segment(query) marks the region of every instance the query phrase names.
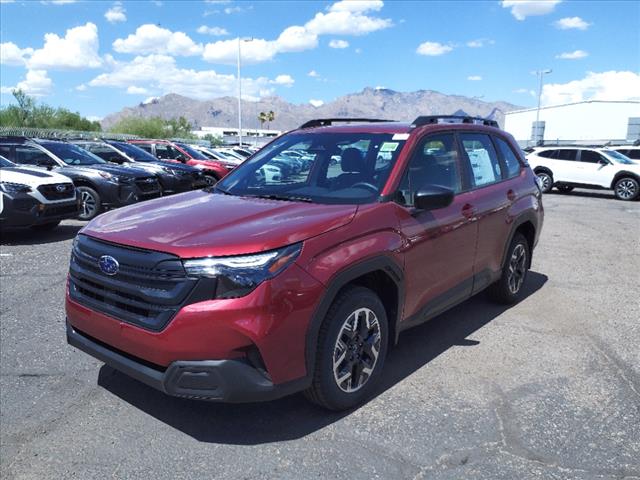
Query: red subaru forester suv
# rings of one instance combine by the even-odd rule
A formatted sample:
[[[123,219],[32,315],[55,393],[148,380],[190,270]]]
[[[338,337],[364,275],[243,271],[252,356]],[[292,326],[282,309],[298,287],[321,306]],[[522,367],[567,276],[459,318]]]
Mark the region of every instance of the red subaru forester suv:
[[[105,213],[88,224],[74,240],[66,302],[68,342],[121,371],[169,395],[232,402],[269,400],[302,390],[313,401],[332,410],[348,409],[365,401],[376,389],[388,349],[397,343],[401,331],[430,319],[486,288],[497,301],[512,302],[519,300],[543,222],[541,192],[515,141],[492,121],[467,117],[428,117],[418,117],[412,124],[366,120],[325,119],[312,121],[270,143],[211,188],[170,196]],[[260,174],[262,167],[277,167],[292,159],[293,150],[305,166],[274,177]]]

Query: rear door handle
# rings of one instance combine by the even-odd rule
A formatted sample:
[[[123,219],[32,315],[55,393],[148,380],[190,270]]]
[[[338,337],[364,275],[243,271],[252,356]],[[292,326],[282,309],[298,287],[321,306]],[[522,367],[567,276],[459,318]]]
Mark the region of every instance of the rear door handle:
[[[507,193],[507,197],[509,201],[514,201],[516,197],[516,196],[515,192],[511,189],[509,189]]]
[[[476,211],[473,205],[467,203],[463,206],[461,211],[463,216],[468,219],[472,219],[475,215]]]

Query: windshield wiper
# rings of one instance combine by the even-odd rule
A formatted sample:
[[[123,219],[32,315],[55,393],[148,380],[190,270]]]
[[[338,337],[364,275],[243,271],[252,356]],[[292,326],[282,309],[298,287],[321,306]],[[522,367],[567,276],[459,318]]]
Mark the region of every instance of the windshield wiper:
[[[300,202],[313,203],[312,199],[308,197],[296,196],[292,196],[276,194],[267,194],[263,195],[250,195],[257,198],[261,198],[274,200],[291,201],[296,201]]]

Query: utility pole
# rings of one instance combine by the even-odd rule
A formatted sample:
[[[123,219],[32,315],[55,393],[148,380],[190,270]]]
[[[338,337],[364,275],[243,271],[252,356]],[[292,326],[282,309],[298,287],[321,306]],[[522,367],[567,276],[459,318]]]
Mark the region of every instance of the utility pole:
[[[539,80],[538,99],[536,115],[535,132],[534,139],[536,143],[538,143],[540,134],[540,126],[539,121],[541,105],[541,98],[543,87],[543,79],[544,75],[552,73],[552,69],[546,69],[544,70],[539,70],[532,73],[538,76]]]
[[[241,39],[239,35],[238,40],[237,65],[238,92],[238,129],[239,146],[243,145],[242,144],[242,116],[241,93]]]

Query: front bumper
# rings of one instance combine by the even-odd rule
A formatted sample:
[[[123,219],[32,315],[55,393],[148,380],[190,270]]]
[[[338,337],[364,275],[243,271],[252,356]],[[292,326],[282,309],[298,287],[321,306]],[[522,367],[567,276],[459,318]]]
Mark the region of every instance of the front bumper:
[[[71,219],[77,217],[79,209],[79,205],[76,199],[69,201],[44,204],[27,194],[18,194],[12,198],[3,194],[3,208],[0,214],[0,222],[3,227],[27,227],[56,222],[66,219]]]
[[[133,204],[145,200],[159,197],[161,193],[157,179],[155,184],[151,185],[148,191],[142,191],[139,186],[134,183],[123,184],[106,181],[101,184],[98,192],[101,196],[102,204],[105,208],[117,208]]]
[[[69,344],[91,355],[117,370],[168,395],[212,401],[231,402],[247,402],[271,400],[299,391],[306,386],[301,380],[276,385],[262,373],[247,362],[241,359],[185,361],[174,361],[166,369],[155,366],[112,348],[76,330],[67,321],[67,340]]]

